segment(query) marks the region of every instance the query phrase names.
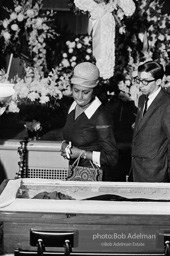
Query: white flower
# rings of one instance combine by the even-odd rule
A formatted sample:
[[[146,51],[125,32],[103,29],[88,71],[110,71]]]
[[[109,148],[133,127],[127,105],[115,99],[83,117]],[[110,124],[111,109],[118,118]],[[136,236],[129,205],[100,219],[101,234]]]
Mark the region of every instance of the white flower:
[[[162,52],[166,50],[164,49],[166,49],[164,44],[162,42],[161,45],[159,48],[159,50]]]
[[[82,48],[82,44],[80,43],[78,43],[77,46],[78,49]]]
[[[17,105],[15,101],[12,100],[12,102],[11,100],[8,106],[8,112],[17,113],[20,111],[20,110]]]
[[[119,90],[120,90],[124,91],[125,85],[123,80],[119,82],[118,85]]]
[[[35,27],[40,29],[42,25],[43,21],[41,18],[37,18],[36,20]]]
[[[117,17],[121,20],[123,20],[124,16],[124,11],[123,13],[122,9],[118,9],[117,12]]]
[[[67,58],[67,53],[63,53],[63,58]]]
[[[91,36],[85,36],[85,38],[83,40],[85,45],[89,45],[91,40]]]
[[[97,5],[97,3],[96,3],[92,0],[74,0],[74,5],[75,3],[76,7],[80,9],[80,10],[87,11],[91,12]]]
[[[136,7],[134,2],[132,1],[134,0],[118,0],[118,4],[119,6],[123,11],[126,16],[131,16],[135,11]]]
[[[31,9],[30,9],[26,11],[27,16],[30,18],[34,17],[34,11]]]
[[[73,61],[75,61],[77,58],[78,57],[74,56],[70,59]]]
[[[50,101],[50,98],[48,96],[44,95],[41,97],[40,98],[40,103],[42,104],[46,103]]]
[[[69,67],[70,65],[69,61],[67,59],[63,59],[62,61],[62,65],[65,67]]]
[[[12,24],[11,27],[12,30],[15,31],[19,30],[19,28],[17,24]]]
[[[125,31],[125,26],[121,26],[119,29],[119,32],[120,34],[124,34],[126,30]]]
[[[22,6],[18,5],[19,6],[15,7],[15,12],[18,13],[22,10]]]
[[[89,47],[86,51],[88,52],[86,53],[92,53],[92,51]]]
[[[10,16],[10,19],[13,20],[17,19],[17,14],[13,12],[12,12]]]
[[[71,47],[68,51],[69,53],[73,53],[73,49]]]
[[[157,22],[157,17],[153,16],[154,17],[150,17],[150,21]]]
[[[132,71],[132,76],[133,78],[137,77],[138,73],[138,72],[139,71],[136,70]]]
[[[2,34],[5,40],[5,41],[9,41],[11,37],[10,33],[7,31],[2,31]]]
[[[160,28],[166,28],[166,20],[162,20],[160,23]]]
[[[128,86],[132,85],[131,84],[131,80],[127,79],[126,81],[125,79],[125,84]]]
[[[76,62],[72,62],[71,65],[72,67],[76,66]]]
[[[152,24],[149,28],[149,31],[154,31],[154,26]]]
[[[166,40],[169,41],[170,39],[170,35],[166,35]]]
[[[68,46],[69,44],[69,48],[75,48],[76,44],[75,42],[69,42]]]
[[[90,60],[90,56],[88,55],[86,55],[85,58],[86,60]]]
[[[3,27],[6,28],[7,28],[9,24],[9,20],[5,19],[2,24],[3,24]]]
[[[24,20],[24,16],[21,12],[19,15],[18,13],[17,19],[20,23],[21,22]]]
[[[0,82],[2,83],[6,81],[6,73],[4,69],[1,69],[0,72]]]
[[[160,34],[158,37],[158,38],[160,41],[164,41],[165,37],[164,35]]]

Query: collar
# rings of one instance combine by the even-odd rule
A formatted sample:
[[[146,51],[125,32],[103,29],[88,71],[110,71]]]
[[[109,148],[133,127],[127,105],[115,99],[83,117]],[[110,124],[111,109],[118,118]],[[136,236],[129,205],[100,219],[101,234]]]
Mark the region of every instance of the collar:
[[[161,88],[160,86],[157,90],[150,95],[148,97],[148,102],[147,106],[149,107],[158,94],[161,90]]]
[[[148,96],[149,100],[152,100],[157,96],[161,89],[161,88],[160,86],[157,90],[150,95]]]
[[[92,116],[102,103],[101,102],[98,97],[95,97],[95,99],[93,101],[84,112],[88,118],[89,120]],[[75,109],[77,105],[76,101],[74,101],[71,106],[68,113],[69,113]]]

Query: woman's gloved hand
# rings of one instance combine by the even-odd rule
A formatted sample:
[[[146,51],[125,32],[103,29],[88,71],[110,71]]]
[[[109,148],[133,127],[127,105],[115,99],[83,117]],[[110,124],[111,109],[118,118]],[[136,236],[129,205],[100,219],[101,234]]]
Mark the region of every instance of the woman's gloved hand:
[[[61,145],[61,150],[60,148],[61,156],[62,156],[66,159],[70,159],[71,151],[71,146],[72,148],[71,143],[70,141],[69,144],[65,141],[63,141]]]
[[[61,150],[60,148],[61,156],[62,156],[66,159],[70,159],[71,158],[73,159],[78,157],[84,153],[84,150],[82,150],[74,146],[72,148],[71,143],[70,141],[69,144],[65,141],[63,141],[61,145]]]

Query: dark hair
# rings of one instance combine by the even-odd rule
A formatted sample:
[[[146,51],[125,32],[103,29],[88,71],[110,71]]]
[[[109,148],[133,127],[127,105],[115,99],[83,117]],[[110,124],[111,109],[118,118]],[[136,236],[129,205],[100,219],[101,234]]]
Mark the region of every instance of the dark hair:
[[[138,72],[147,72],[152,74],[153,78],[157,79],[155,80],[159,79],[162,79],[164,75],[164,69],[162,65],[162,64],[159,63],[155,61],[148,61],[142,64],[138,67]]]

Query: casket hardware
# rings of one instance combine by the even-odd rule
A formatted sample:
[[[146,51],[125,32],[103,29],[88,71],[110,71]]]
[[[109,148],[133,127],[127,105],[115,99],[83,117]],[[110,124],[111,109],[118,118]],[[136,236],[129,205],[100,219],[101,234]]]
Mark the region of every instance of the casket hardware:
[[[30,232],[30,245],[33,246],[38,246],[38,240],[42,240],[43,242],[43,246],[46,247],[63,247],[63,244],[64,246],[66,240],[69,240],[70,242],[70,246],[72,247],[76,247],[77,245],[77,233],[76,229],[75,231],[47,231],[31,229]]]
[[[76,232],[78,231],[49,231],[37,230],[31,229],[30,232],[30,245],[32,246],[36,246],[37,248],[37,255],[39,256],[43,256],[46,250],[46,247],[63,247],[64,249],[64,254],[65,256],[69,256],[72,251],[72,247],[76,247],[77,246],[76,237],[77,237]],[[17,250],[15,250],[15,254],[19,253],[19,251]]]
[[[165,254],[159,253],[110,253],[88,252],[72,252],[71,251],[70,256],[165,256]],[[37,251],[28,251],[17,249],[15,249],[14,252],[14,256],[38,256]],[[43,255],[46,256],[64,256],[66,255],[62,252],[44,252]]]
[[[164,237],[164,242],[165,248],[164,253],[113,253],[111,252],[107,253],[103,252],[74,252],[72,251],[72,247],[74,247],[78,246],[78,231],[40,231],[32,229],[30,231],[30,245],[35,246],[37,246],[37,251],[29,251],[17,249],[14,250],[14,255],[17,256],[170,256],[170,234],[164,233],[159,233],[159,235],[163,235]],[[45,247],[64,247],[64,251],[60,252],[47,251],[46,252]]]
[[[76,215],[77,214],[67,213],[66,216],[68,218],[75,217]]]
[[[165,256],[170,256],[170,232],[165,233],[167,232],[163,233],[159,233],[159,235],[164,236],[164,240],[165,250]]]

